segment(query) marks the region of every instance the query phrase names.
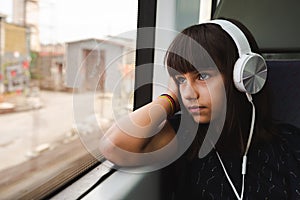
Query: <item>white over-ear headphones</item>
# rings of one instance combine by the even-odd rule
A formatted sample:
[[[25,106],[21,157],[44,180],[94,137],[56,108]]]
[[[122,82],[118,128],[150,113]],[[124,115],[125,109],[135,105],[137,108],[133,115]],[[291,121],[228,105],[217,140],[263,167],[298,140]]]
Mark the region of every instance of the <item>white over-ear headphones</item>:
[[[221,20],[212,20],[208,22],[220,25],[222,29],[228,33],[234,41],[237,47],[239,55],[238,59],[235,63],[233,73],[233,80],[236,87],[240,91],[245,93],[248,99],[252,106],[252,119],[249,136],[243,157],[242,168],[242,188],[240,194],[237,191],[226,170],[226,169],[218,152],[216,151],[217,156],[220,162],[226,176],[238,200],[242,200],[244,196],[245,179],[247,162],[247,156],[253,134],[255,119],[255,107],[253,103],[251,94],[254,94],[260,91],[264,85],[266,81],[267,75],[267,66],[264,58],[260,55],[252,52],[250,46],[246,37],[242,31],[238,27],[232,23],[226,20]]]
[[[234,83],[236,87],[239,91],[244,92],[250,94],[254,94],[260,91],[264,85],[266,81],[267,75],[267,67],[266,63],[264,59],[261,55],[252,52],[250,46],[246,37],[242,31],[238,27],[232,23],[226,20],[216,19],[217,20],[212,20],[207,23],[212,23],[220,25],[222,29],[226,31],[231,37],[234,41],[237,47],[239,55],[239,59],[236,62],[234,67],[233,76]]]

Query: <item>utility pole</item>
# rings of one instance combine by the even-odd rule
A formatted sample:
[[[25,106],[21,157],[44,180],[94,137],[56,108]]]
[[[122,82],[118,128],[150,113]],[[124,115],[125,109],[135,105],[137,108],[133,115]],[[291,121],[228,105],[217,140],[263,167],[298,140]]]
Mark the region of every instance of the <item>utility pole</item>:
[[[3,81],[4,77],[4,70],[2,65],[3,55],[3,47],[4,43],[3,45],[4,40],[3,36],[4,28],[3,24],[6,17],[6,15],[0,14],[0,94],[3,94],[4,92],[4,85]]]

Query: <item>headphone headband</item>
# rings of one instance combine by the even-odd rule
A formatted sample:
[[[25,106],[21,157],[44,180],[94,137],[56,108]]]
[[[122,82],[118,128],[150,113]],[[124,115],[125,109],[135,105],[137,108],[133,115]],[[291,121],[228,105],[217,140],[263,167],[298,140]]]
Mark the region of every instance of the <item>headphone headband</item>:
[[[208,23],[212,23],[220,25],[222,28],[224,30],[229,34],[234,41],[237,47],[239,54],[240,58],[243,54],[251,53],[251,49],[247,39],[243,32],[234,24],[229,21],[225,20],[217,19],[216,20],[212,20]]]

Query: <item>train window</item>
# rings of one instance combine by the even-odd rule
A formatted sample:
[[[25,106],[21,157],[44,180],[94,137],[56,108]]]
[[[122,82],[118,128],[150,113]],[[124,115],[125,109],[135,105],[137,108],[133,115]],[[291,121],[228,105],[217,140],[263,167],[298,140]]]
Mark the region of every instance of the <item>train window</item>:
[[[199,19],[204,21],[210,18],[212,2],[195,0],[191,1],[187,4],[182,0],[169,0],[147,1],[140,0],[138,8],[139,9],[137,39],[135,88],[134,105],[134,109],[138,108],[157,96],[162,91],[166,89],[167,74],[163,61],[167,48],[174,37],[180,30],[192,24],[199,23]],[[104,198],[102,199],[161,199],[163,192],[161,188],[161,177],[160,170],[156,170],[144,173],[143,168],[135,171],[119,170],[104,180],[102,178],[97,182],[86,192],[80,196],[86,199]],[[61,199],[67,197],[73,196],[79,186],[87,182],[94,182],[87,176],[79,180],[66,189],[55,196],[54,199]],[[199,15],[201,8],[206,14]],[[106,166],[98,166],[102,168]],[[118,188],[117,192],[114,188]]]
[[[77,178],[84,172],[99,163],[103,159],[97,149],[99,139],[114,119],[133,110],[133,103],[136,33],[138,0],[112,0],[106,1],[80,0],[76,1],[68,0],[61,1],[55,0],[32,0],[28,1],[0,0],[0,125],[0,177],[0,196],[4,199],[39,199],[44,198],[68,182]]]
[[[155,55],[154,62],[156,65],[154,68],[154,75],[153,79],[154,83],[153,88],[153,97],[156,98],[159,94],[163,93],[166,89],[168,77],[164,63],[164,57],[167,49],[171,42],[178,33],[186,27],[195,24],[199,23],[199,21],[204,21],[210,19],[210,15],[212,2],[211,1],[207,1],[191,0],[188,4],[182,0],[171,0],[167,1],[159,0],[157,2],[156,28],[155,43]],[[168,12],[166,12],[166,8],[168,8]]]
[[[190,1],[188,5],[182,0],[175,0],[146,1],[140,0],[138,7],[139,11],[138,20],[137,45],[136,56],[136,65],[134,107],[136,109],[148,102],[157,95],[160,90],[165,90],[166,73],[163,61],[166,49],[178,31],[185,27],[199,22],[199,12],[200,0]],[[119,170],[104,180],[102,178],[97,182],[86,192],[80,196],[86,199],[93,199],[97,198],[110,199],[160,199],[162,192],[160,186],[160,170],[144,173],[143,168],[136,171]],[[53,199],[61,199],[67,197],[73,196],[79,186],[87,182],[93,182],[89,177],[94,175],[87,175],[56,195]],[[93,172],[90,174],[97,174],[97,172]],[[98,166],[101,168],[106,166]]]
[[[172,0],[146,1],[140,0],[138,8],[139,9],[138,24],[137,41],[135,93],[134,100],[135,109],[150,101],[158,95],[162,91],[166,90],[166,69],[164,65],[163,60],[166,50],[174,36],[182,29],[193,24],[199,23],[199,19],[206,20],[210,18],[210,14],[212,2],[195,0],[191,1],[187,4],[182,0]],[[155,170],[150,172],[142,168],[137,170],[129,171],[121,169],[116,172],[104,181],[100,179],[101,183],[97,182],[84,194],[84,199],[93,199],[97,198],[110,199],[161,199],[163,192],[161,187],[161,177],[160,170]],[[83,178],[55,196],[54,199],[60,199],[74,194],[79,185],[86,183],[86,179],[90,180],[90,178],[83,177]],[[204,15],[199,16],[200,9],[209,11]]]

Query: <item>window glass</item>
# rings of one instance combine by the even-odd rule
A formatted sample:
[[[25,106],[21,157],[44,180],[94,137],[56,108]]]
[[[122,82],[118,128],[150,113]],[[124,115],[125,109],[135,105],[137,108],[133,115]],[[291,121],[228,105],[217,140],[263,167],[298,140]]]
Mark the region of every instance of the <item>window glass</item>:
[[[157,24],[155,39],[155,63],[156,65],[154,69],[154,82],[153,97],[155,98],[162,93],[166,91],[166,88],[168,84],[168,76],[166,72],[166,68],[164,65],[164,57],[167,50],[170,44],[177,34],[185,28],[191,25],[199,23],[200,16],[200,3],[205,4],[200,0],[192,0],[187,3],[183,0],[157,0],[157,7],[156,26]],[[209,0],[204,2],[210,2]],[[202,6],[206,8],[206,5]],[[205,8],[202,9],[205,10]]]
[[[28,1],[18,0],[0,0],[0,138],[0,197],[6,199],[20,197],[40,187],[47,187],[47,182],[69,169],[82,171],[83,163],[90,164],[94,158],[101,159],[97,146],[100,137],[116,118],[132,110],[134,81],[135,51],[137,19],[137,0],[75,0],[32,0]]]

